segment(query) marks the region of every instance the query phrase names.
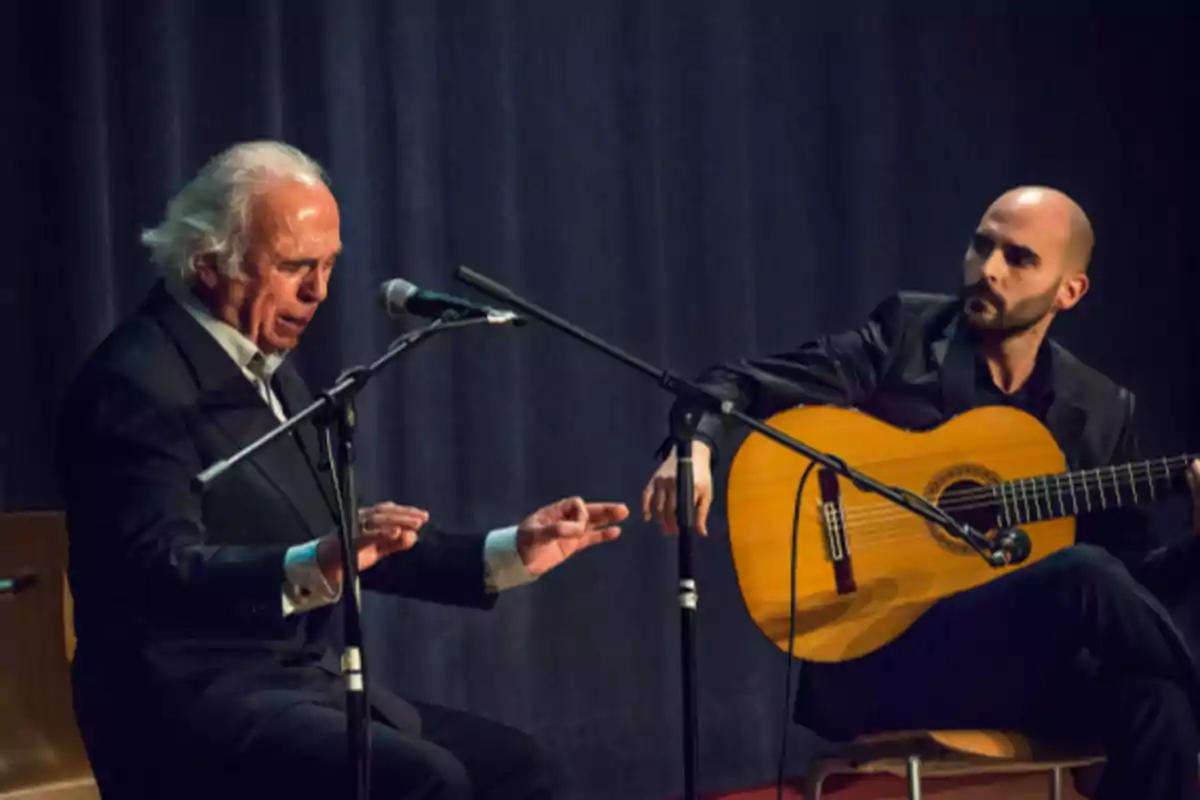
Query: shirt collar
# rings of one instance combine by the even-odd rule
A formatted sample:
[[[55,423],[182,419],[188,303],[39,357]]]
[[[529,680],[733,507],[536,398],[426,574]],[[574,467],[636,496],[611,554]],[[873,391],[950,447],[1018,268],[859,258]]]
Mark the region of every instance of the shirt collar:
[[[182,306],[214,339],[241,369],[250,371],[269,381],[286,357],[286,353],[265,354],[239,330],[216,316],[187,289],[171,290],[171,294]],[[261,368],[254,362],[261,362]]]
[[[1026,400],[1052,404],[1056,396],[1053,343],[1047,336],[1038,349],[1033,370],[1023,386],[1012,396]],[[993,380],[985,359],[972,336],[977,381],[982,385],[994,387]]]

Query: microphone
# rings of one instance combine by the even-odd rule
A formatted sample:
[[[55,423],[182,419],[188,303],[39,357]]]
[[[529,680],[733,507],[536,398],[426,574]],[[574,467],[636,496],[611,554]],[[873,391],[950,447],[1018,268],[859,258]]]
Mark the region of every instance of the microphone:
[[[504,324],[523,325],[527,320],[514,312],[485,306],[459,297],[420,289],[409,281],[398,278],[384,282],[380,288],[381,300],[388,315],[394,318],[406,314],[435,319],[448,315],[458,319],[482,318],[491,324]]]
[[[1032,544],[1029,535],[1023,530],[1019,528],[1010,528],[999,531],[994,538],[993,553],[1001,558],[1005,566],[1023,563],[1031,554]]]

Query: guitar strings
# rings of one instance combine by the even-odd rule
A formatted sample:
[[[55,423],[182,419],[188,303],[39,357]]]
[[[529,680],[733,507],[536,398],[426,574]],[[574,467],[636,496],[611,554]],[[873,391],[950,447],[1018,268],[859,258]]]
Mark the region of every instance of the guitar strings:
[[[1050,491],[1051,481],[1059,488],[1052,491],[1059,493],[1065,483],[1068,492],[1072,486],[1086,484],[1094,479],[1101,481],[1110,480],[1116,483],[1134,482],[1150,475],[1162,475],[1161,469],[1168,474],[1182,469],[1195,458],[1189,455],[1171,458],[1154,459],[1116,467],[1102,467],[1065,473],[1015,478],[1001,483],[1007,486],[1027,485],[1039,487],[1043,491]],[[756,481],[749,491],[774,484],[791,486],[791,477],[781,478]],[[962,493],[964,497],[972,492],[991,495],[994,487],[1000,484],[985,484]],[[1019,457],[1023,451],[1012,451],[1007,455],[1011,458]],[[871,469],[860,465],[859,469]]]
[[[1038,521],[1044,507],[1049,513],[1047,518],[1072,516],[1088,509],[1086,503],[1091,490],[1098,491],[1103,502],[1093,504],[1091,510],[1108,506],[1106,490],[1111,491],[1118,506],[1125,500],[1137,500],[1137,482],[1145,483],[1153,491],[1154,482],[1162,480],[1169,484],[1176,473],[1192,459],[1189,455],[1141,462],[1123,467],[1104,467],[1058,475],[1038,476],[1007,481],[1000,485],[986,485],[956,493],[937,506],[950,514],[992,508],[1003,514],[1003,519],[1015,525]],[[923,527],[897,531],[891,524],[898,520],[926,521],[915,514],[884,499],[843,506],[841,515],[845,534],[861,547],[870,547],[918,535],[925,539],[927,532]],[[1080,503],[1071,494],[1083,490],[1085,503]],[[1054,510],[1054,496],[1058,498],[1058,512]],[[888,524],[889,530],[873,530]],[[1126,498],[1121,497],[1120,490],[1126,488]],[[1072,512],[1065,513],[1069,504]]]
[[[1057,497],[1060,509],[1065,509],[1068,500],[1077,492],[1095,490],[1101,492],[1101,504],[1107,503],[1109,498],[1103,492],[1110,489],[1116,502],[1122,502],[1120,491],[1123,487],[1129,500],[1134,498],[1139,482],[1149,488],[1160,480],[1169,484],[1176,470],[1155,465],[1110,473],[1107,468],[1087,471],[1083,478],[1073,477],[1070,481],[1060,480],[1055,476],[1020,479],[997,485],[981,486],[953,494],[941,508],[967,510],[1001,504],[1027,506],[1032,504],[1039,510],[1043,505],[1049,508]],[[844,507],[848,518],[852,508],[861,519],[876,509],[899,509],[887,500],[871,501]],[[1080,505],[1086,506],[1087,496]],[[1073,509],[1077,503],[1071,502]]]
[[[993,495],[989,487],[955,496],[937,506],[953,516],[974,510],[993,509],[998,512],[997,524],[1024,524],[1042,519],[1072,516],[1087,509],[1086,504],[1068,504],[1066,492],[1049,492],[1031,497],[1019,492],[1009,492],[1002,498],[998,493]],[[927,538],[926,521],[909,511],[884,501],[845,506],[842,514],[845,533],[859,548],[868,548],[918,536]],[[1119,506],[1121,481],[1107,479],[1102,472],[1098,479],[1080,482],[1084,490],[1112,491]],[[1135,476],[1145,480],[1171,479],[1173,470],[1160,470],[1153,468],[1134,471]],[[895,523],[904,520],[919,521],[922,527],[896,530]],[[1092,510],[1103,510],[1108,503],[1093,503]],[[1054,509],[1053,494],[1059,494],[1058,510]],[[1133,492],[1127,492],[1127,498],[1132,499]],[[1132,484],[1125,482],[1127,490]],[[1043,508],[1049,513],[1042,515]]]
[[[1113,476],[1103,471],[1098,475],[1089,470],[1087,478],[1073,478],[1069,483],[1059,480],[1053,488],[1044,478],[1019,479],[998,485],[986,485],[955,493],[938,506],[946,510],[970,510],[1005,505],[1033,507],[1040,513],[1042,506],[1051,509],[1057,496],[1059,509],[1065,509],[1073,492],[1097,490],[1102,495],[1094,506],[1108,504],[1109,496],[1105,491],[1110,489],[1113,501],[1123,502],[1120,491],[1124,487],[1128,499],[1133,499],[1139,482],[1148,487],[1161,480],[1168,484],[1172,479],[1172,470],[1153,465],[1148,469],[1140,467],[1135,469],[1131,481],[1127,469]],[[889,517],[904,516],[910,513],[885,499],[874,499],[878,496],[864,492],[861,496],[873,498],[864,502],[844,504],[843,515],[845,519],[864,520],[882,514]],[[767,493],[771,490],[760,483],[758,490],[749,494]],[[1081,511],[1085,511],[1088,496],[1083,503],[1071,502],[1072,509],[1078,504]]]

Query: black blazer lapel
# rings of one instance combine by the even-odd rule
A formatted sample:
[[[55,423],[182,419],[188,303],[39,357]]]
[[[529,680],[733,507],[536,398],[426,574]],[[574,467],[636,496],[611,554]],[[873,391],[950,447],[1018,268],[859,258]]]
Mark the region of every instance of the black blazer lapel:
[[[301,451],[311,476],[316,485],[319,498],[330,516],[336,521],[339,517],[331,474],[317,429],[310,419],[295,428],[295,442]],[[306,384],[297,372],[285,363],[277,371],[272,381],[273,388],[283,404],[288,415],[295,415],[311,405],[314,399]]]
[[[159,285],[152,294],[147,310],[175,341],[191,370],[199,391],[198,413],[222,431],[229,440],[228,452],[221,457],[230,456],[277,427],[279,423],[273,412],[231,358],[202,326],[173,298]],[[285,499],[314,538],[328,533],[332,524],[323,503],[313,501],[313,488],[303,456],[289,435],[262,449],[249,459]]]
[[[1070,364],[1064,362],[1056,345],[1050,341],[1045,341],[1042,346],[1049,349],[1048,354],[1051,384],[1054,395],[1046,413],[1045,424],[1067,457],[1069,469],[1080,469],[1086,466],[1078,462],[1081,457],[1087,459],[1087,453],[1093,452],[1095,448],[1088,448],[1085,439],[1088,414],[1086,398],[1081,395]]]

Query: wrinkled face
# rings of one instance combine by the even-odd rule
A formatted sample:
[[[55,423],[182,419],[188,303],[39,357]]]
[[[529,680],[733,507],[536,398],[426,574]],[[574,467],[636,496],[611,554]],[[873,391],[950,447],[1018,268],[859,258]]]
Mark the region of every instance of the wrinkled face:
[[[237,328],[266,354],[293,349],[327,294],[328,282],[341,247],[339,214],[336,202],[327,187],[289,180],[269,184],[251,198],[250,223],[245,233],[246,249],[239,278],[226,277],[212,255],[201,257],[197,264],[197,291],[218,317]]]
[[[1019,333],[1076,304],[1086,289],[1086,277],[1067,264],[1071,230],[1067,211],[1054,197],[1034,188],[1005,195],[990,207],[972,236],[964,260],[964,277],[962,295],[966,317],[971,327],[1004,333]]]

